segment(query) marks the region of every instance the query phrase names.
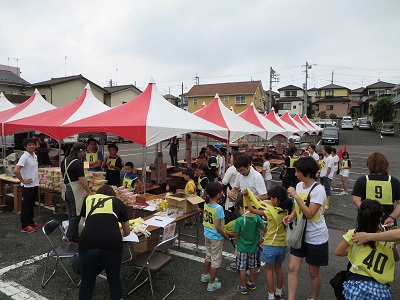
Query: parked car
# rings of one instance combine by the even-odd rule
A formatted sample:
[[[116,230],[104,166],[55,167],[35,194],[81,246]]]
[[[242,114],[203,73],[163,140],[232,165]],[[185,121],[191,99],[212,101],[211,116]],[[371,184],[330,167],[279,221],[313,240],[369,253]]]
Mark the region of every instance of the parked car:
[[[288,142],[290,139],[294,139],[293,140],[295,144],[300,144],[301,142],[301,137],[297,135],[292,135],[288,137]]]
[[[394,130],[395,132],[394,125],[389,123],[384,123],[381,127],[380,133],[382,134],[380,135],[389,135],[394,136]]]
[[[64,144],[68,145],[72,145],[77,142],[78,142],[78,134],[71,136],[63,139],[64,143]]]
[[[323,131],[321,139],[321,143],[322,145],[326,144],[330,144],[339,145],[339,129],[335,127],[328,127],[330,128],[325,128]]]
[[[358,127],[361,120],[367,120],[367,118],[358,118],[355,123],[355,126]]]
[[[359,130],[363,129],[364,130],[370,130],[371,128],[371,123],[370,121],[366,119],[361,119],[363,120],[360,120],[358,128]]]
[[[337,125],[336,121],[329,119],[321,119],[321,120],[315,123],[318,126],[322,128],[331,127],[336,127]]]
[[[113,134],[106,133],[106,144],[118,143],[116,142],[122,143],[127,142],[132,143],[132,141],[128,140],[120,136]]]
[[[341,127],[343,129],[349,129],[353,130],[353,122],[351,117],[349,116],[345,116],[342,118]]]

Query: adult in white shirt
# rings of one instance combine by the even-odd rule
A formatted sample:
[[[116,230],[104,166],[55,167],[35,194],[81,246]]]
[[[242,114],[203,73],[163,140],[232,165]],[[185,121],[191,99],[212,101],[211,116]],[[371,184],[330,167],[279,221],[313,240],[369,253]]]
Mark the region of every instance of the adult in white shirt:
[[[316,146],[314,144],[310,144],[307,148],[307,150],[309,154],[309,156],[313,157],[318,163],[319,160],[319,156],[317,152],[314,150],[316,150]]]
[[[233,189],[236,179],[238,173],[234,165],[231,165],[227,170],[222,180],[222,184],[227,185],[227,197],[225,203],[225,209],[227,210],[234,205],[234,201],[230,199],[228,195],[231,190]],[[234,158],[239,155],[240,155],[240,151],[236,151],[232,154],[233,158]]]
[[[336,148],[332,148],[332,152],[331,154],[333,158],[334,162],[333,175],[331,186],[331,190],[333,190],[336,186],[336,177],[339,165],[339,161],[340,159],[338,155],[336,153]]]
[[[251,165],[251,159],[247,154],[242,154],[237,156],[234,160],[234,165],[238,173],[232,190],[228,194],[230,199],[236,199],[237,192],[242,191],[247,188],[249,188],[255,196],[261,200],[267,200],[267,191],[265,185],[264,180],[261,174],[256,171]]]
[[[324,186],[326,194],[328,201],[327,208],[329,208],[329,204],[331,193],[331,184],[333,176],[334,171],[334,160],[331,154],[332,152],[332,147],[328,145],[323,147],[322,152],[324,156],[324,160],[322,162],[321,166],[320,181],[323,186]]]
[[[267,192],[271,189],[272,181],[272,176],[269,159],[269,155],[268,153],[264,153],[263,156],[263,164],[262,175],[264,179],[265,184],[267,191]]]

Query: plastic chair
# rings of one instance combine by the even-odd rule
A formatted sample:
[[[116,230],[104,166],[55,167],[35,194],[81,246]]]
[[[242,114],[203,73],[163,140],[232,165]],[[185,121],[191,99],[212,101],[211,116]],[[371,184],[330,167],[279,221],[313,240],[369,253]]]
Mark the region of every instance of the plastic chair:
[[[80,281],[77,283],[71,276],[66,265],[62,261],[62,259],[70,259],[77,253],[79,245],[77,244],[70,244],[63,229],[58,221],[52,220],[45,224],[42,228],[44,234],[49,242],[51,246],[47,254],[46,258],[45,267],[42,279],[42,288],[44,288],[52,278],[57,270],[58,261],[62,267],[73,284],[78,288]],[[54,244],[50,237],[50,236],[58,227],[62,233],[62,237],[69,243],[64,244],[62,238],[59,244]],[[45,280],[48,264],[51,258],[55,258],[55,263],[53,271],[51,275]]]
[[[157,273],[167,266],[170,265],[171,275],[173,285],[172,289],[161,299],[165,300],[175,289],[175,283],[173,275],[172,262],[172,256],[168,252],[173,245],[178,236],[178,234],[172,238],[164,241],[160,243],[151,251],[147,251],[140,254],[136,256],[130,261],[130,265],[134,267],[139,269],[139,271],[128,290],[128,296],[138,289],[145,283],[149,280],[152,294],[152,299],[155,300],[154,289],[152,279],[152,274]],[[131,289],[140,275],[144,270],[148,272],[148,277],[142,282],[135,287],[136,288]]]

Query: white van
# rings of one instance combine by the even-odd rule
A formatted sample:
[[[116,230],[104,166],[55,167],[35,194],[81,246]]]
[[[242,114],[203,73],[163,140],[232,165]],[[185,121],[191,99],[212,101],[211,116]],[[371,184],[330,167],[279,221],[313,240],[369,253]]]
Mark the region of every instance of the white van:
[[[341,127],[343,129],[349,129],[353,130],[353,125],[352,118],[349,116],[345,116],[342,118]]]

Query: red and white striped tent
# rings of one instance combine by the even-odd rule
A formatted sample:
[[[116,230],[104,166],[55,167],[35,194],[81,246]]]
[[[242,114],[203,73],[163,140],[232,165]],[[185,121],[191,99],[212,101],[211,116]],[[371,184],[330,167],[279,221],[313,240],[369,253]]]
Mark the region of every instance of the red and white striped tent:
[[[267,140],[268,140],[277,135],[281,135],[285,137],[287,137],[291,134],[284,127],[271,121],[260,114],[255,108],[252,102],[248,108],[238,115],[247,121],[261,128],[264,128],[267,132]]]
[[[6,123],[5,126],[5,131],[8,133],[16,133],[31,130],[36,130],[44,133],[56,139],[61,139],[66,137],[63,125],[65,125],[73,122],[108,110],[110,107],[104,104],[96,98],[92,92],[89,84],[87,84],[81,96],[75,100],[61,107],[32,116]]]
[[[287,110],[280,118],[283,121],[298,129],[297,133],[301,136],[304,134],[309,134],[309,129],[300,124],[293,119],[288,112]]]
[[[314,123],[309,120],[307,116],[308,115],[304,115],[302,118],[303,122],[309,125],[315,129],[319,132],[321,132],[323,129]]]
[[[288,132],[288,136],[293,135],[291,134],[301,135],[296,132],[298,132],[298,128],[291,125],[287,123],[280,119],[278,115],[275,112],[274,108],[271,108],[271,111],[266,115],[265,113],[264,116],[266,118],[275,124],[276,124],[282,127]]]
[[[193,113],[195,115],[215,124],[227,129],[229,133],[229,142],[233,142],[246,135],[251,134],[257,135],[265,139],[267,138],[267,131],[263,128],[261,128],[245,120],[236,114],[224,105],[220,99],[218,94],[216,94],[213,100],[205,107]]]
[[[15,107],[15,105],[10,102],[4,95],[3,92],[0,92],[0,112],[3,111],[10,109]]]
[[[138,96],[126,103],[103,112],[62,126],[66,133],[66,136],[82,132],[106,132],[118,135],[130,140],[142,146],[150,146],[176,135],[192,132],[197,132],[217,138],[226,140],[228,136],[227,130],[221,127],[206,121],[183,110],[172,104],[163,97],[158,90],[153,80],[151,80],[146,89]]]
[[[6,135],[8,134],[5,130],[5,122],[9,122],[30,116],[36,115],[43,112],[55,109],[56,107],[49,103],[42,97],[36,88],[31,97],[25,101],[21,104],[13,108],[0,112],[0,122],[2,125],[2,135]]]
[[[303,121],[297,113],[293,118],[293,119],[304,127],[308,129],[309,130],[309,134],[317,134],[318,132],[317,130],[308,124]]]

